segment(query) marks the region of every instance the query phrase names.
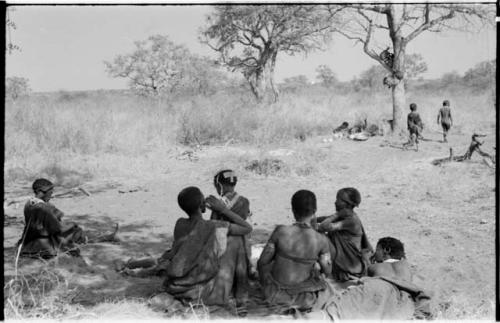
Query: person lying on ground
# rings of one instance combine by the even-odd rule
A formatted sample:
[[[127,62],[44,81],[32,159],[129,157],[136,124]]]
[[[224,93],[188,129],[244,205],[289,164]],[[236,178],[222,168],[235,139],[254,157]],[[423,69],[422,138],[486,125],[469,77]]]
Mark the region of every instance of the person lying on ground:
[[[412,283],[412,277],[402,242],[392,237],[386,237],[379,240],[377,244],[377,249],[373,257],[374,263],[368,267],[368,277],[362,277],[357,280],[354,285],[335,289],[335,294],[327,302],[320,311],[322,315],[315,313],[316,317],[307,317],[311,318],[326,317],[335,321],[360,319],[365,320],[376,320],[391,319],[406,320],[418,318],[430,319],[433,315],[430,306],[430,296],[421,288]]]
[[[364,276],[366,272],[373,249],[369,242],[361,221],[353,209],[359,205],[361,201],[361,197],[359,191],[354,188],[343,188],[337,192],[335,204],[336,213],[330,216],[318,218],[319,225],[317,226],[317,230],[322,233],[326,233],[331,243],[332,249],[332,277],[339,282],[346,281],[352,278]]]
[[[238,181],[238,179],[234,171],[227,169],[218,172],[214,177],[213,184],[221,201],[225,204],[227,208],[237,214],[243,219],[247,221],[252,214],[250,210],[250,204],[248,199],[235,191],[235,187]],[[232,236],[227,242],[241,245],[239,253],[248,261],[238,261],[239,265],[236,270],[236,279],[240,281],[239,286],[245,285],[245,282],[249,277],[256,278],[256,269],[251,267],[251,250],[250,235],[246,235],[242,237]],[[226,220],[225,216],[216,211],[212,211],[211,218],[213,220]]]
[[[341,123],[342,124],[333,130],[333,134],[337,134],[340,133],[344,135],[346,135],[349,129],[349,123],[345,121]]]
[[[331,272],[331,264],[330,247],[326,237],[313,229],[311,221],[316,211],[316,198],[313,192],[306,190],[299,190],[293,196],[291,200],[293,214],[296,221],[293,225],[280,225],[276,227],[268,241],[258,261],[259,276],[265,299],[269,305],[281,307],[284,312],[294,309],[301,311],[311,310],[322,299],[328,299],[329,286],[326,282],[324,275]]]
[[[449,100],[444,100],[442,105],[443,105],[440,109],[438,113],[437,120],[437,125],[441,124],[443,131],[443,142],[446,143],[447,141],[447,136],[448,132],[452,126],[453,124],[453,120],[452,120],[450,104]]]
[[[406,259],[403,243],[397,239],[390,237],[384,237],[379,240],[376,247],[376,250],[372,258],[373,262],[368,268],[368,276],[374,277],[381,276],[398,279],[404,281],[411,282],[412,277],[408,263]]]
[[[89,242],[89,238],[84,232],[82,228],[75,223],[71,222],[63,222],[64,213],[58,209],[50,202],[54,189],[54,184],[47,179],[41,178],[34,181],[32,186],[35,196],[30,198],[26,203],[24,209],[25,225],[22,236],[16,245],[21,246],[20,256],[48,259],[57,255],[59,251],[67,252],[73,255],[79,255],[79,250],[76,244]],[[115,241],[116,228],[115,232],[109,235],[102,235],[95,238],[91,242]]]

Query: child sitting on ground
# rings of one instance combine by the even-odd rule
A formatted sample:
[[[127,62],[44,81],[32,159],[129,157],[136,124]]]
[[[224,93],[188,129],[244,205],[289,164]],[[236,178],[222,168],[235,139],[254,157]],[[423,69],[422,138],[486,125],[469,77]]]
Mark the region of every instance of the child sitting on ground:
[[[249,200],[235,191],[235,187],[238,181],[238,179],[234,171],[229,169],[219,171],[214,177],[213,183],[216,190],[222,201],[226,206],[230,210],[237,214],[243,219],[247,221],[252,214],[249,207]],[[256,268],[252,267],[251,256],[251,250],[250,235],[245,235],[243,239],[247,262],[247,268],[244,274],[251,278],[256,278]],[[224,216],[215,211],[213,211],[211,215],[211,220],[227,220]]]

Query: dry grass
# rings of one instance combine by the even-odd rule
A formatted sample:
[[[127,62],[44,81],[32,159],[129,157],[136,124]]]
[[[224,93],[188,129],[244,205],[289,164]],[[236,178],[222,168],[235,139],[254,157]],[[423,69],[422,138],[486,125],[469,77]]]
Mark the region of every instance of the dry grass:
[[[96,177],[109,179],[121,176],[135,176],[144,180],[169,171],[165,162],[176,157],[185,149],[184,145],[224,144],[231,140],[230,147],[252,147],[241,152],[230,152],[199,171],[208,179],[218,170],[230,165],[245,176],[316,177],[338,171],[323,150],[317,148],[308,141],[302,142],[296,139],[299,133],[308,136],[329,135],[332,129],[344,121],[351,123],[364,118],[373,123],[384,118],[391,118],[390,92],[372,94],[364,93],[344,95],[319,92],[308,95],[284,94],[278,103],[270,105],[257,105],[249,95],[216,95],[209,97],[175,98],[168,102],[159,102],[112,93],[97,93],[73,95],[67,93],[23,99],[6,105],[5,160],[4,182],[7,186],[18,181],[31,181],[35,177],[42,176],[54,179],[59,185],[76,186]],[[62,319],[121,319],[164,318],[167,314],[150,309],[146,301],[130,299],[103,303],[91,308],[68,304],[64,297],[69,292],[66,278],[49,265],[37,274],[19,274],[5,281],[5,317],[13,319],[39,318]],[[472,132],[494,127],[495,110],[490,93],[471,95],[467,93],[416,93],[409,91],[407,103],[416,102],[425,125],[425,131],[434,132],[440,131],[435,118],[443,99],[450,99],[454,114],[454,133],[469,136]],[[471,319],[492,317],[494,310],[487,294],[473,303],[467,299],[452,295],[436,309],[438,319],[451,319],[467,317]],[[178,318],[208,319],[210,315],[204,306],[194,306]],[[291,154],[279,147],[290,147],[294,149]]]
[[[352,124],[358,120],[367,118],[369,122],[377,124],[382,118],[391,118],[390,92],[374,93],[334,94],[316,91],[308,95],[283,94],[279,102],[271,105],[259,105],[247,94],[231,94],[223,93],[209,97],[196,96],[161,102],[121,94],[101,92],[68,94],[62,93],[28,98],[6,104],[5,183],[21,180],[30,180],[37,176],[45,176],[56,179],[59,184],[74,186],[94,176],[115,176],[137,174],[135,163],[141,174],[159,171],[151,160],[168,156],[180,145],[225,143],[230,140],[232,144],[243,143],[255,146],[288,143],[302,134],[307,137],[328,134],[344,120]],[[437,110],[444,98],[450,99],[455,116],[455,131],[464,135],[489,127],[496,114],[489,92],[482,95],[415,93],[408,91],[408,102],[417,102],[427,131],[440,131],[435,121]],[[303,164],[303,174],[309,173],[308,166]]]

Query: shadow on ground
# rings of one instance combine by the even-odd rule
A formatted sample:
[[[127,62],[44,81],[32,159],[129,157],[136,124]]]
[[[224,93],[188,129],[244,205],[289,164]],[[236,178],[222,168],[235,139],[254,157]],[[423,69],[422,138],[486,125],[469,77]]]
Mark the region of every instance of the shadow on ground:
[[[131,258],[137,258],[148,256],[158,257],[171,246],[172,238],[168,233],[155,234],[151,232],[152,224],[147,222],[140,222],[121,226],[117,235],[121,241],[117,243],[92,243],[79,245],[81,257],[73,257],[63,254],[51,260],[42,260],[22,258],[17,259],[17,272],[16,268],[16,241],[5,242],[4,251],[4,272],[6,285],[14,280],[21,281],[26,281],[25,277],[36,277],[43,272],[52,272],[63,278],[66,292],[62,295],[67,302],[90,306],[105,301],[114,301],[126,298],[147,299],[156,293],[160,289],[163,278],[159,277],[140,278],[125,276],[115,271],[115,260],[126,261]],[[112,232],[115,226],[115,221],[109,217],[82,214],[71,216],[71,222],[77,223],[84,228],[85,232],[91,236]],[[16,231],[22,233],[23,223],[12,223],[11,227],[15,226]],[[50,289],[44,288],[44,293],[48,293]],[[34,278],[34,282],[40,281]]]

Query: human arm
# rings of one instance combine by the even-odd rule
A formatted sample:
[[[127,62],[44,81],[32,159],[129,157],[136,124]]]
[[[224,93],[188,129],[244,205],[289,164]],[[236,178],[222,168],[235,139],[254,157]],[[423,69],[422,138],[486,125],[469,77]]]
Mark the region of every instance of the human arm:
[[[331,219],[331,222],[333,222],[337,220],[338,219],[338,215],[339,214],[335,213],[334,214],[326,216],[322,216],[318,217],[315,218],[317,223],[321,224],[322,223],[328,219]]]
[[[329,243],[328,239],[325,236],[321,235],[322,245],[322,247],[319,254],[319,262],[321,269],[322,272],[328,275],[332,272],[332,262]]]
[[[422,129],[423,129],[423,123],[421,118],[419,114],[417,114],[416,118],[416,122],[418,126]]]
[[[327,232],[335,230],[331,228],[336,228],[340,227],[338,225],[334,226],[331,225],[340,222],[338,213],[333,214],[333,215],[326,217],[326,219],[322,221],[318,227],[318,231],[323,232]]]
[[[207,207],[225,216],[229,220],[230,224],[228,230],[228,235],[246,235],[252,231],[252,226],[238,215],[226,207],[225,204],[214,196],[211,195],[206,199]]]
[[[451,109],[449,113],[450,122],[450,126],[453,126],[453,121],[451,113]]]
[[[437,124],[439,125],[440,124],[441,116],[441,109],[438,113],[437,118]]]
[[[278,241],[279,231],[279,225],[273,232],[270,237],[263,250],[258,260],[257,264],[257,268],[259,273],[259,277],[262,278],[265,276],[264,273],[264,267],[265,267],[270,264],[273,260],[276,252],[276,245]]]

